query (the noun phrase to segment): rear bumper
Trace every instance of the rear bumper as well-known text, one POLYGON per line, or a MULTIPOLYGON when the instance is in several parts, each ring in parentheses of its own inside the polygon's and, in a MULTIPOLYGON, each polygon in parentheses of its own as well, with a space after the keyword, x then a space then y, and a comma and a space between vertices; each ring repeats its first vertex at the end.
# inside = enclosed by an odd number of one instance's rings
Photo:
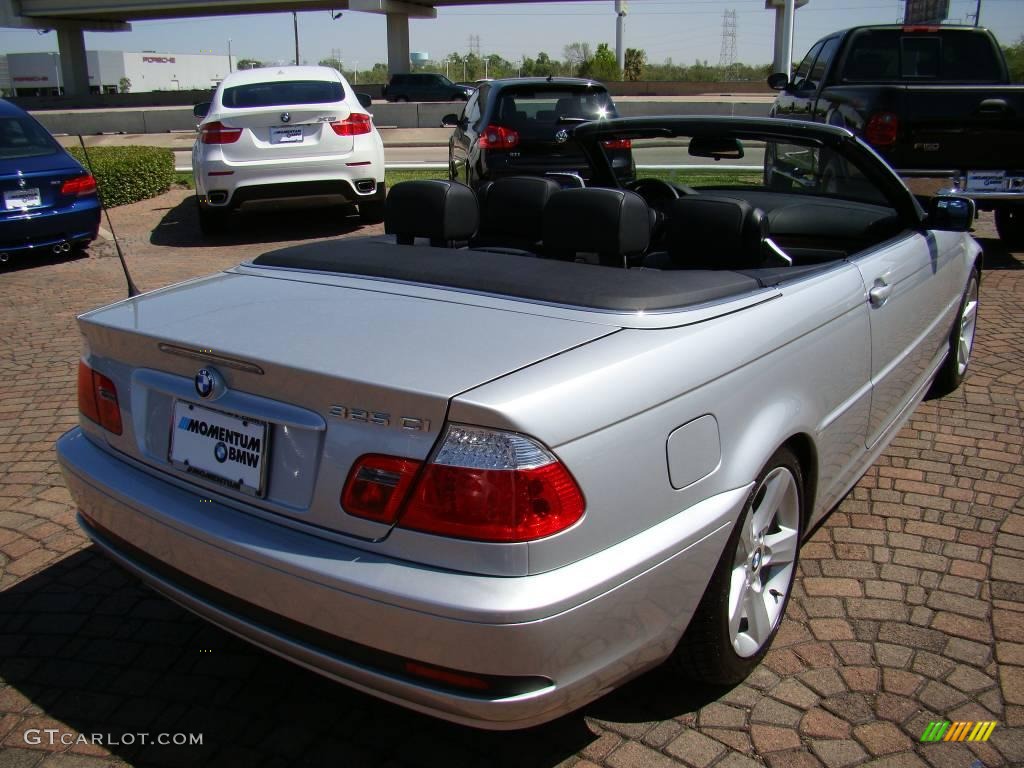
POLYGON ((248 203, 260 201, 289 200, 304 198, 322 198, 339 197, 351 203, 383 202, 386 196, 385 183, 376 181, 370 174, 364 178, 306 181, 282 183, 250 184, 233 189, 212 189, 205 195, 200 195, 200 203, 211 208, 238 208, 248 203), (360 191, 357 186, 364 186, 367 191, 360 191))
POLYGON ((101 211, 98 201, 78 201, 72 206, 63 208, 38 210, 14 216, 5 215, 0 221, 0 253, 11 254, 43 248, 48 248, 61 243, 89 242, 97 236, 101 211))
POLYGON ((56 450, 85 531, 106 554, 158 590, 204 618, 272 652, 357 689, 416 710, 467 725, 497 729, 523 728, 558 717, 604 694, 616 684, 661 662, 672 650, 694 611, 748 490, 743 488, 711 498, 629 541, 554 572, 519 578, 474 576, 391 559, 264 521, 185 486, 149 474, 92 443, 76 428, 59 439, 56 450), (493 684, 485 691, 468 692, 415 677, 404 667, 410 661, 481 676, 493 684))

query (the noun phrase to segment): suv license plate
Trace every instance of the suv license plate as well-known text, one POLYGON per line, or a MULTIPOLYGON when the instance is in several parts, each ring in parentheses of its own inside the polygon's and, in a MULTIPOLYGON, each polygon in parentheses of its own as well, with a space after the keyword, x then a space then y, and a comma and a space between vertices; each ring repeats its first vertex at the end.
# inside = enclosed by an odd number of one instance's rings
POLYGON ((207 408, 179 399, 174 405, 171 435, 170 460, 175 467, 250 495, 263 497, 268 452, 266 423, 207 408))
POLYGON ((301 127, 272 127, 270 135, 272 144, 297 143, 303 143, 303 131, 301 127))

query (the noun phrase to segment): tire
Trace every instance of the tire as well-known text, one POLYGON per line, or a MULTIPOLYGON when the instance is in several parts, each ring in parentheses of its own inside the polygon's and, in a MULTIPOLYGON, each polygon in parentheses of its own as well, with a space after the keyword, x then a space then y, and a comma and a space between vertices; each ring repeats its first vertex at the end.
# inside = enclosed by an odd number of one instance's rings
POLYGON ((976 266, 972 271, 959 306, 958 312, 949 336, 947 356, 937 373, 928 394, 929 398, 944 396, 956 390, 967 376, 975 337, 979 296, 980 275, 976 266))
POLYGON ((197 197, 198 219, 200 232, 205 235, 214 235, 223 233, 227 228, 230 211, 212 209, 199 203, 197 197))
POLYGON ((1010 205, 997 208, 995 212, 995 221, 998 234, 1006 247, 1015 250, 1024 248, 1024 205, 1010 205))
POLYGON ((375 224, 383 221, 385 214, 385 201, 370 201, 358 204, 358 208, 361 221, 366 224, 375 224))
POLYGON ((670 662, 686 677, 710 685, 734 685, 746 678, 766 654, 783 618, 792 591, 804 521, 804 489, 802 469, 794 454, 783 446, 771 458, 759 474, 700 603, 670 662))

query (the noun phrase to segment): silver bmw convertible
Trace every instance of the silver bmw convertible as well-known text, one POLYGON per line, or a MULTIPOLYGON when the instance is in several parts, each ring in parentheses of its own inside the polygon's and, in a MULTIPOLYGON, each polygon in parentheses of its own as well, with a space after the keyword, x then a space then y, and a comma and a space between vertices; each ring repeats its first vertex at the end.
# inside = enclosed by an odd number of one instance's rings
POLYGON ((496 729, 524 728, 570 712, 658 664, 669 674, 725 685, 743 679, 768 650, 791 595, 801 541, 853 486, 926 394, 952 391, 967 374, 975 328, 982 253, 968 232, 976 213, 969 199, 935 198, 923 206, 870 148, 844 129, 795 122, 736 118, 625 118, 567 127, 589 163, 587 173, 503 177, 474 190, 450 180, 396 184, 386 200, 386 236, 325 242, 275 251, 221 273, 138 296, 80 316, 84 345, 78 376, 79 423, 56 447, 83 529, 105 554, 167 597, 241 638, 361 691, 457 723, 496 729), (623 184, 612 162, 625 148, 640 169, 650 157, 659 167, 623 184))

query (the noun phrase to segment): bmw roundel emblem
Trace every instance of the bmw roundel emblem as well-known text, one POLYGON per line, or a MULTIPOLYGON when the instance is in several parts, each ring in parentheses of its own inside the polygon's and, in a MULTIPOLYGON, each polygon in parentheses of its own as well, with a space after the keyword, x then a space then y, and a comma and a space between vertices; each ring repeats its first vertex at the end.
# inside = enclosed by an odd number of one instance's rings
POLYGON ((219 380, 218 374, 212 369, 204 368, 199 370, 194 379, 194 384, 196 392, 201 398, 206 399, 210 398, 216 391, 219 380))
POLYGON ((226 444, 223 442, 218 442, 214 449, 214 455, 216 460, 220 463, 224 463, 227 459, 228 451, 226 444))
POLYGON ((280 119, 282 123, 289 123, 291 119, 291 116, 289 112, 284 112, 280 114, 280 119))
POLYGON ((569 137, 568 130, 562 129, 556 132, 554 139, 555 139, 556 143, 562 144, 567 142, 569 137))

